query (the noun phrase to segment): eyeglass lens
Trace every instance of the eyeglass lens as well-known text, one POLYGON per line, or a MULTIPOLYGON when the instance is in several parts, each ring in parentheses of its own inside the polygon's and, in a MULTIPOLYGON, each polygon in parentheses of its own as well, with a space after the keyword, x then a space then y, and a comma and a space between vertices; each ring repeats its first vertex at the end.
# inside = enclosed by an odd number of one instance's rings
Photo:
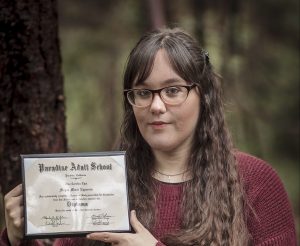
POLYGON ((167 87, 160 90, 137 89, 134 89, 130 91, 128 91, 127 95, 129 102, 135 106, 140 107, 146 107, 150 105, 154 96, 154 93, 159 93, 160 96, 163 101, 168 104, 172 105, 176 105, 182 103, 186 100, 189 91, 187 87, 181 86, 174 86, 170 87, 167 87))

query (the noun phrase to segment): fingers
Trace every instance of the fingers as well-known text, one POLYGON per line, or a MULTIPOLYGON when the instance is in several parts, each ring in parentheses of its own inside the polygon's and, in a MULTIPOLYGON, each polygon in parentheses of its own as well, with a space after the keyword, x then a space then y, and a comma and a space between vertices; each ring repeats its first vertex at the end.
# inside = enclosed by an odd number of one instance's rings
POLYGON ((133 209, 130 214, 130 222, 132 226, 136 233, 120 233, 100 232, 92 233, 88 235, 87 236, 88 239, 95 240, 99 240, 105 242, 110 243, 113 245, 127 246, 128 245, 136 246, 145 245, 156 245, 157 241, 157 240, 139 221, 136 216, 136 213, 133 209))
POLYGON ((5 204, 5 212, 6 222, 7 222, 11 221, 15 226, 19 227, 20 225, 21 219, 22 219, 24 215, 23 208, 23 196, 21 195, 17 197, 10 197, 8 200, 6 197, 5 204))
POLYGON ((23 236, 24 224, 23 204, 22 185, 19 185, 5 195, 4 202, 5 200, 5 219, 7 230, 8 238, 11 245, 18 245, 23 236))
POLYGON ((24 207, 16 207, 11 210, 7 210, 5 214, 6 226, 9 231, 14 233, 18 238, 22 238, 23 234, 24 223, 23 208, 24 207))
POLYGON ((20 184, 17 186, 5 195, 5 200, 10 199, 12 197, 17 197, 21 195, 22 195, 22 184, 20 184))
POLYGON ((23 206, 23 195, 19 195, 21 196, 5 198, 5 208, 8 210, 10 210, 16 207, 17 206, 23 206))
POLYGON ((23 237, 23 232, 24 222, 24 218, 19 218, 15 220, 14 221, 14 225, 16 229, 14 232, 14 236, 18 239, 22 239, 23 237))
POLYGON ((96 233, 92 233, 87 235, 87 238, 93 240, 98 240, 110 243, 116 243, 122 240, 126 235, 127 234, 121 233, 114 233, 102 232, 98 232, 96 233))
POLYGON ((6 221, 12 221, 13 224, 20 225, 22 217, 23 217, 23 200, 22 189, 22 185, 19 185, 16 187, 8 193, 6 195, 4 201, 5 199, 5 211, 6 221))
POLYGON ((20 219, 19 220, 24 217, 24 213, 23 206, 21 205, 17 206, 15 205, 11 205, 11 208, 8 208, 9 206, 8 204, 7 208, 7 216, 11 219, 16 220, 20 219))
POLYGON ((138 233, 144 230, 145 229, 144 227, 139 221, 136 216, 136 211, 134 210, 132 210, 130 214, 130 222, 135 232, 138 233))

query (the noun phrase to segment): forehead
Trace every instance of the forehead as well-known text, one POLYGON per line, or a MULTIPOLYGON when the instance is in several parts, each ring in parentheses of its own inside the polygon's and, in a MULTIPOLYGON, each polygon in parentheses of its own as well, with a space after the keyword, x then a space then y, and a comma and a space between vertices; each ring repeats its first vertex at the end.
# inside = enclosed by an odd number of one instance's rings
POLYGON ((159 87, 171 85, 175 83, 186 84, 186 83, 183 78, 181 78, 178 74, 173 68, 169 59, 168 55, 166 51, 162 49, 160 49, 156 54, 153 63, 152 69, 148 77, 143 81, 137 84, 135 81, 134 85, 137 86, 142 85, 152 87, 159 87))

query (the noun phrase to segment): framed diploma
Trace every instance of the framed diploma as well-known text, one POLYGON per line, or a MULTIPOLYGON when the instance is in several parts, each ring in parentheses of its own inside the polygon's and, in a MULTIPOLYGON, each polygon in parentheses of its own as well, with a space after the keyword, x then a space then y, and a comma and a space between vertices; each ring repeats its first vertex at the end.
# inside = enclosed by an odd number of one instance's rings
POLYGON ((125 232, 130 231, 129 212, 125 155, 125 152, 100 152, 98 153, 56 154, 47 154, 21 155, 22 167, 24 200, 25 238, 65 237, 66 236, 82 236, 92 232, 99 231, 125 232))

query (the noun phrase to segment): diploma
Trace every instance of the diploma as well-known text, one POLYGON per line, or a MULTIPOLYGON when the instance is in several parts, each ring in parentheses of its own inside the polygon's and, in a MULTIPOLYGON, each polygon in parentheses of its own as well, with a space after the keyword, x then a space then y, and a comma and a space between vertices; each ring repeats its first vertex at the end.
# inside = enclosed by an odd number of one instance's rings
POLYGON ((92 232, 99 231, 125 232, 130 231, 128 198, 126 169, 125 152, 101 152, 99 153, 57 154, 29 155, 21 155, 24 197, 25 238, 39 238, 52 237, 75 236, 85 235, 92 232))

